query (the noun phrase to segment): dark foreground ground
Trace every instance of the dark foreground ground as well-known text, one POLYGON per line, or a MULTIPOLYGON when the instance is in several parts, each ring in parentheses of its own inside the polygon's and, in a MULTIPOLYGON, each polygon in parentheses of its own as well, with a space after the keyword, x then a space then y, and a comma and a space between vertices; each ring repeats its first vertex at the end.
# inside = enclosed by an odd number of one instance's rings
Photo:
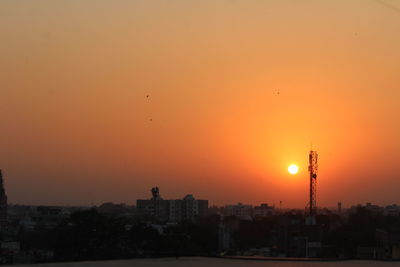
POLYGON ((249 260, 227 259, 213 258, 190 257, 186 258, 181 258, 177 259, 173 258, 149 259, 119 260, 114 261, 82 262, 58 263, 27 265, 12 265, 15 266, 50 267, 84 267, 126 267, 130 266, 139 267, 188 267, 186 266, 195 267, 226 267, 230 266, 235 267, 272 267, 276 266, 281 267, 306 267, 310 266, 321 267, 333 267, 337 266, 358 267, 381 266, 400 266, 400 262, 363 261, 344 261, 322 262, 307 262, 285 261, 265 261, 249 260))

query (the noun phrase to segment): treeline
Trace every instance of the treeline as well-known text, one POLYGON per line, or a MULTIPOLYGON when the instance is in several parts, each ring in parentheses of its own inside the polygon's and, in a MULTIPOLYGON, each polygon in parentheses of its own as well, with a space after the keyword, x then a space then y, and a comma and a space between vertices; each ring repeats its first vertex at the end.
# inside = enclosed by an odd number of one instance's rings
POLYGON ((377 239, 376 232, 377 228, 386 231, 392 235, 397 235, 400 231, 400 216, 385 216, 380 213, 375 213, 363 207, 359 207, 355 212, 350 214, 348 218, 340 223, 334 230, 326 231, 323 242, 332 246, 332 252, 336 255, 342 255, 346 258, 357 258, 357 247, 376 247, 379 245, 377 239))
POLYGON ((99 213, 96 209, 75 212, 53 230, 40 229, 40 227, 33 231, 22 231, 19 236, 23 251, 39 249, 53 251, 53 261, 72 261, 118 259, 124 258, 147 257, 207 255, 215 255, 218 243, 218 230, 219 216, 211 216, 200 218, 195 222, 184 222, 177 225, 171 225, 167 227, 155 227, 147 223, 131 221, 125 218, 120 218, 99 213))
MULTIPOLYGON (((37 250, 52 251, 52 261, 74 261, 115 259, 145 257, 209 256, 214 256, 219 254, 219 232, 221 225, 230 230, 231 247, 228 252, 233 254, 255 248, 271 248, 271 257, 285 253, 290 257, 290 248, 296 244, 290 242, 298 237, 306 235, 307 228, 304 228, 304 215, 291 213, 244 221, 241 221, 234 217, 225 218, 222 222, 220 216, 214 215, 199 218, 194 222, 183 222, 173 225, 156 225, 100 213, 94 209, 74 213, 55 228, 51 230, 39 227, 33 231, 20 231, 18 237, 23 251, 33 251, 37 250)), ((321 230, 321 241, 323 248, 318 257, 336 257, 355 258, 358 246, 376 246, 376 229, 399 230, 400 226, 400 217, 375 214, 363 208, 359 209, 347 217, 335 215, 318 215, 317 220, 321 230)))

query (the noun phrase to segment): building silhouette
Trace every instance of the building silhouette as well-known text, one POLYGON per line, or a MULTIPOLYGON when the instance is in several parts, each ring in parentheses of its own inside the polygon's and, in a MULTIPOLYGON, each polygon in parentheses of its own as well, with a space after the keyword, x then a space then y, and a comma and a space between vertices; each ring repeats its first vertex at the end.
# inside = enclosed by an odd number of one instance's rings
POLYGON ((2 170, 0 170, 0 230, 4 230, 7 225, 7 197, 5 192, 4 183, 2 172, 2 170))
POLYGON ((187 220, 193 220, 199 216, 206 216, 208 212, 208 200, 196 200, 191 194, 187 195, 182 199, 164 200, 160 195, 158 187, 155 187, 151 189, 152 194, 152 198, 143 200, 139 199, 137 201, 137 210, 139 215, 151 219, 158 221, 162 221, 177 222, 187 220))

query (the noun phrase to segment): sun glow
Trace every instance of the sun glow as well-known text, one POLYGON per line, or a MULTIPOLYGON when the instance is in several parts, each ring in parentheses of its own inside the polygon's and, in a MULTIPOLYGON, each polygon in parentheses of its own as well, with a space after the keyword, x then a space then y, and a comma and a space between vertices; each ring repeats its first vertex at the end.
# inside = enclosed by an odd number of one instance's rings
POLYGON ((288 172, 293 175, 298 173, 299 169, 299 167, 297 165, 293 164, 291 164, 288 168, 288 172))

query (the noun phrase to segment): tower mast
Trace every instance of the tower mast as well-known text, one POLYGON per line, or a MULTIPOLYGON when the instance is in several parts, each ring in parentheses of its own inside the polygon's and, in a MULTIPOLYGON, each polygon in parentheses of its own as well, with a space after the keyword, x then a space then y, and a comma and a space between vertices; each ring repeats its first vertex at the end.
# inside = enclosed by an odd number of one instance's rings
POLYGON ((309 154, 309 163, 310 183, 310 187, 309 198, 310 196, 309 203, 309 215, 315 215, 316 213, 316 189, 317 181, 318 161, 318 155, 316 151, 311 150, 309 154))

